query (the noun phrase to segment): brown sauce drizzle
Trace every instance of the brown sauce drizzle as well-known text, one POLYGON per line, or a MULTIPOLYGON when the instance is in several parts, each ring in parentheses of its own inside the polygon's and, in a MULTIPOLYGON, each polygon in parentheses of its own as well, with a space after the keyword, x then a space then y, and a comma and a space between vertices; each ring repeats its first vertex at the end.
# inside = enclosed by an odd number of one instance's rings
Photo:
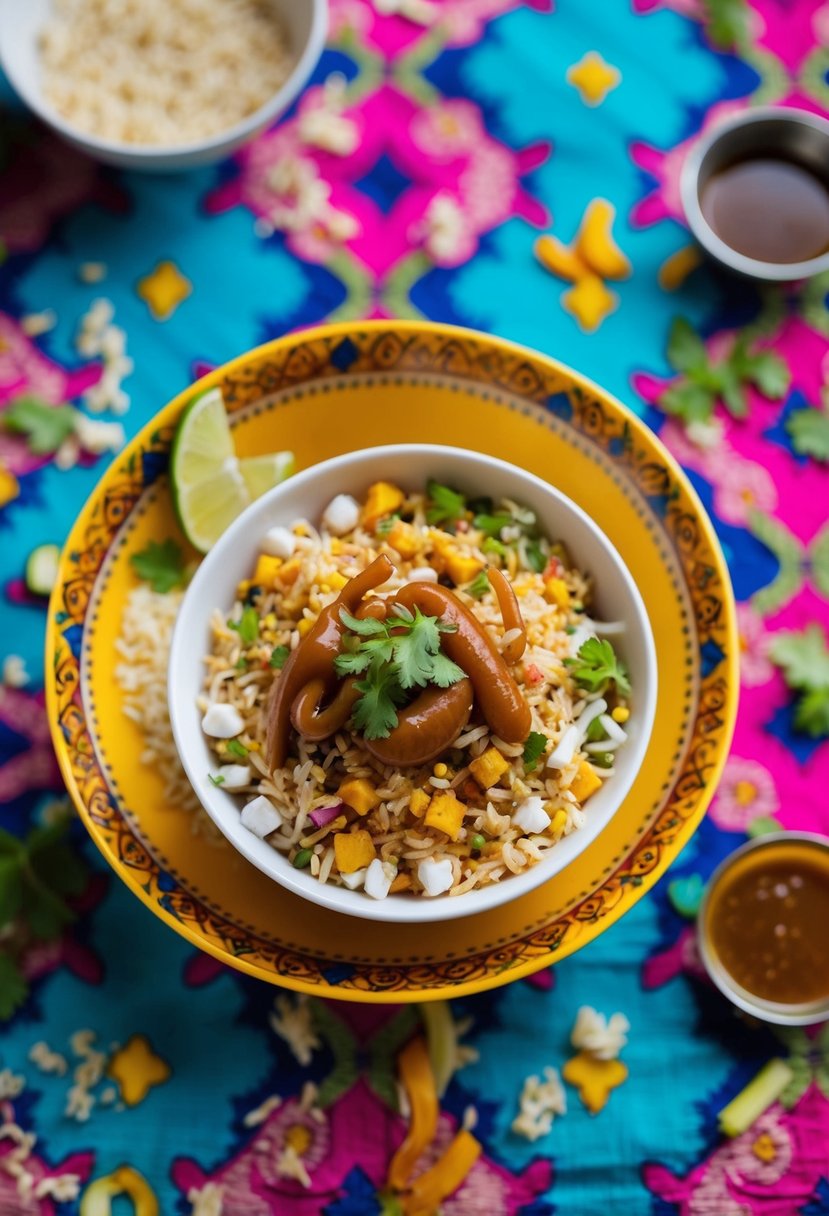
POLYGON ((395 568, 384 554, 344 586, 338 597, 321 612, 312 629, 290 655, 272 689, 267 714, 266 756, 271 770, 281 767, 286 760, 291 725, 303 736, 315 742, 328 737, 344 726, 358 697, 353 678, 340 681, 333 664, 342 647, 341 607, 356 616, 383 619, 395 603, 455 625, 456 631, 442 634, 443 651, 467 673, 467 677, 446 689, 427 687, 406 707, 398 711, 398 723, 386 739, 364 740, 366 748, 385 764, 402 768, 426 763, 449 749, 468 723, 474 698, 493 733, 509 743, 523 742, 530 730, 531 712, 507 665, 520 659, 526 644, 526 633, 515 593, 500 571, 490 568, 489 577, 499 602, 505 631, 521 630, 500 655, 477 619, 448 588, 425 582, 410 583, 388 601, 375 598, 362 603, 364 595, 389 579, 395 568))

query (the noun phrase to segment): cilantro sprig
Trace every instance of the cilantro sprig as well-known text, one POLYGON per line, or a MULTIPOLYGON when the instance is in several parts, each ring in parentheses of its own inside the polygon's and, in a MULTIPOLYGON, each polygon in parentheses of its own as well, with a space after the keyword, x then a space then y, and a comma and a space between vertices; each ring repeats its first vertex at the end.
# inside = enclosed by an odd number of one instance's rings
POLYGON ((686 423, 706 423, 712 418, 717 400, 721 400, 728 412, 735 418, 745 417, 748 413, 747 386, 752 385, 764 396, 771 400, 778 400, 785 396, 790 380, 790 372, 784 361, 772 351, 749 351, 747 335, 739 334, 727 356, 716 362, 712 361, 703 341, 686 319, 679 317, 674 320, 669 336, 667 348, 668 361, 680 375, 660 396, 659 405, 666 412, 680 418, 686 423))
POLYGON ((548 743, 548 737, 539 732, 531 731, 524 744, 523 759, 525 772, 529 773, 535 769, 539 760, 546 750, 548 743))
POLYGON ((185 569, 182 551, 179 545, 169 537, 160 543, 151 540, 144 549, 131 555, 130 562, 137 576, 150 584, 153 590, 159 593, 166 593, 183 584, 185 580, 185 569))
POLYGON ((430 478, 427 482, 427 495, 429 502, 426 511, 427 522, 434 525, 453 524, 464 517, 467 510, 467 504, 465 496, 459 492, 430 478))
POLYGON ((564 660, 570 668, 574 679, 581 687, 591 692, 596 692, 613 682, 621 695, 625 696, 630 694, 631 686, 626 668, 616 655, 612 645, 607 639, 594 638, 588 638, 581 646, 575 659, 564 660))
POLYGON ((782 632, 776 636, 769 650, 771 659, 783 672, 787 685, 799 694, 795 703, 794 724, 796 729, 816 738, 829 737, 829 648, 826 636, 818 624, 814 623, 802 632, 782 632))
POLYGON ((343 634, 343 651, 335 660, 335 669, 340 676, 363 675, 355 686, 361 695, 354 707, 354 723, 367 739, 386 738, 398 723, 397 708, 403 704, 412 690, 431 684, 446 688, 464 678, 465 672, 441 651, 441 634, 455 631, 457 627, 438 618, 425 615, 416 607, 414 613, 397 604, 390 616, 382 621, 371 618, 359 619, 341 607, 340 618, 347 631, 343 634))
POLYGON ((0 955, 0 1021, 9 1018, 27 997, 28 985, 21 965, 23 954, 32 941, 46 942, 59 937, 68 923, 74 919, 74 913, 66 900, 82 892, 86 884, 87 870, 80 857, 66 841, 69 820, 63 819, 47 826, 34 828, 24 840, 0 827, 0 937, 3 941, 3 951, 0 955))
POLYGON ((259 615, 252 606, 248 605, 243 610, 241 617, 238 621, 228 619, 227 627, 237 632, 243 645, 250 646, 257 640, 259 632, 259 615))

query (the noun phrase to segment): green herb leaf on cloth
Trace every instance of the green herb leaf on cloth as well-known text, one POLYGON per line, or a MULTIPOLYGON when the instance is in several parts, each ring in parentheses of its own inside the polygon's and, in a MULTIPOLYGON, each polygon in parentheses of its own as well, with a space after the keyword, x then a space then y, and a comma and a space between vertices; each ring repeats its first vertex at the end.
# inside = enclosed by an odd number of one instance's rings
POLYGON ((33 396, 25 395, 15 399, 3 415, 6 428, 14 433, 24 435, 31 452, 38 455, 54 454, 75 430, 77 411, 69 405, 56 406, 33 396))
POLYGON ((820 625, 814 623, 801 632, 782 632, 774 638, 769 651, 771 659, 782 670, 788 687, 800 694, 795 705, 794 723, 796 728, 814 738, 829 737, 829 648, 826 637, 820 625))

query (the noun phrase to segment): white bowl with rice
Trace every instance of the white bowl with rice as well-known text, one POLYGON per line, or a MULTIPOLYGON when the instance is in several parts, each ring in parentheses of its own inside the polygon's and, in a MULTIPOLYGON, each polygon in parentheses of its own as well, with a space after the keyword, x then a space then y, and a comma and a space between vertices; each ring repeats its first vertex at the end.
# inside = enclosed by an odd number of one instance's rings
POLYGON ((327 0, 107 0, 0 0, 0 62, 12 86, 28 106, 63 138, 97 160, 127 168, 157 171, 176 171, 221 160, 284 113, 303 89, 321 54, 327 30, 327 0))
MULTIPOLYGON (((578 506, 536 476, 483 454, 432 445, 394 445, 347 454, 301 472, 251 505, 228 529, 201 563, 184 597, 172 642, 167 693, 174 739, 185 770, 203 807, 233 846, 276 882, 317 904, 358 917, 401 923, 440 921, 490 910, 546 883, 593 842, 620 808, 639 769, 651 732, 658 688, 655 646, 646 610, 632 577, 605 535, 578 506), (326 610, 339 615, 350 581, 385 554, 394 570, 373 592, 391 622, 399 627, 398 605, 428 603, 432 586, 476 620, 499 664, 507 663, 532 729, 511 742, 495 733, 483 682, 475 683, 462 722, 439 755, 426 744, 423 718, 407 741, 419 754, 396 763, 389 753, 418 688, 399 694, 388 739, 358 707, 369 705, 368 685, 344 725, 308 738, 286 718, 282 751, 265 729, 270 700, 310 648, 326 610), (485 562, 501 566, 520 607, 522 642, 506 617, 485 562), (434 522, 440 511, 424 489, 428 481, 460 491, 463 505, 451 522, 434 522), (369 509, 368 489, 381 483, 397 493, 381 518, 369 509), (617 675, 606 679, 603 655, 611 655, 617 675), (474 507, 483 495, 496 505, 474 507)), ((340 635, 341 655, 360 653, 372 637, 346 630, 340 635)), ((449 630, 439 643, 461 662, 449 630)), ((390 639, 406 631, 380 625, 390 639)))

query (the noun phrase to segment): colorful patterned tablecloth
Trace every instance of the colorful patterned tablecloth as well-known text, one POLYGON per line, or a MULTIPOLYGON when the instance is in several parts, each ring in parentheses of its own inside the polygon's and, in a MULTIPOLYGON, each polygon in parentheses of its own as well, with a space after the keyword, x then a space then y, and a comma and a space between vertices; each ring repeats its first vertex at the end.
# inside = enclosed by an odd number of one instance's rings
MULTIPOLYGON (((0 825, 21 838, 60 814, 63 795, 49 740, 41 690, 45 602, 23 578, 29 553, 62 539, 109 457, 168 399, 209 367, 286 330, 331 318, 422 316, 479 327, 552 353, 592 376, 645 418, 684 465, 718 529, 739 601, 743 696, 732 754, 706 820, 667 878, 620 923, 552 971, 438 1012, 455 1048, 434 1153, 474 1109, 482 1155, 442 1211, 446 1216, 656 1214, 829 1214, 829 1034, 798 1030, 781 1035, 736 1016, 701 975, 692 919, 705 877, 747 835, 776 825, 829 831, 829 665, 823 633, 829 621, 828 277, 791 289, 758 290, 700 264, 679 211, 678 175, 691 140, 721 117, 764 102, 829 112, 829 4, 816 0, 624 0, 332 0, 329 45, 298 108, 227 164, 175 177, 140 176, 99 169, 32 124, 6 93, 0 103, 0 410, 1 680, 0 703, 0 825), (511 1130, 526 1077, 564 1068, 575 1053, 569 1035, 582 1005, 629 1020, 620 1066, 582 1068, 581 1086, 549 1084, 552 1125, 533 1142, 511 1130), (727 1142, 718 1133, 716 1113, 775 1056, 790 1062, 790 1083, 745 1133, 727 1142)), ((76 823, 53 868, 76 917, 63 926, 60 907, 26 911, 47 943, 7 936, 9 839, 0 837, 0 1214, 362 1215, 399 1210, 384 1193, 389 1161, 406 1124, 396 1107, 394 1048, 418 1021, 411 1011, 309 1005, 213 963, 162 927, 107 871, 76 823), (326 1095, 324 1115, 313 1113, 311 1081, 326 1095)))

